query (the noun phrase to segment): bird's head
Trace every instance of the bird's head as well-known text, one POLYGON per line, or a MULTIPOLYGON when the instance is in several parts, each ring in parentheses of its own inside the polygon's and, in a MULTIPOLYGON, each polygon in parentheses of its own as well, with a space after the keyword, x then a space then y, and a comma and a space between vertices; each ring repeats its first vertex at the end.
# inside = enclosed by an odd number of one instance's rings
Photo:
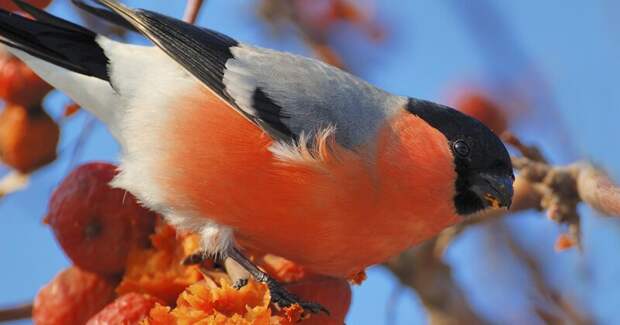
POLYGON ((504 145, 497 135, 479 121, 454 109, 430 102, 414 99, 410 99, 407 106, 407 110, 438 130, 445 136, 452 155, 456 177, 455 183, 454 208, 459 215, 467 215, 475 213, 490 207, 498 208, 502 207, 509 208, 512 202, 514 175, 510 157, 504 145))

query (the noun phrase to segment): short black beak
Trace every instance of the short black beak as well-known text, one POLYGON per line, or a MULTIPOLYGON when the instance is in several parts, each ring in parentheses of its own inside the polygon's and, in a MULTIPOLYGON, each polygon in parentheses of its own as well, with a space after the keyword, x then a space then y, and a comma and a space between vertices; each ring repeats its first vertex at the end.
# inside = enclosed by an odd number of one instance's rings
POLYGON ((504 207, 509 209, 512 203, 513 191, 513 185, 514 179, 512 175, 500 175, 486 174, 482 173, 471 178, 472 183, 470 188, 482 201, 485 207, 489 207, 500 208, 504 207))

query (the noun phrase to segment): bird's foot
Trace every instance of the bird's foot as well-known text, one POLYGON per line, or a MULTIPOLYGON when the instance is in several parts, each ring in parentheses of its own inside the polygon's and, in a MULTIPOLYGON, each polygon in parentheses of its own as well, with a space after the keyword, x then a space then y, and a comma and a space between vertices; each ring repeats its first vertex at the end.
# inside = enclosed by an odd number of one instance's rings
POLYGON ((304 309, 304 313, 315 314, 322 312, 328 315, 330 314, 328 310, 320 304, 311 302, 303 301, 298 297, 289 291, 280 283, 261 270, 251 261, 236 248, 232 248, 227 252, 227 257, 232 259, 245 269, 258 281, 267 284, 271 295, 271 301, 277 308, 286 308, 297 304, 304 309))
POLYGON ((270 291, 271 297, 271 302, 279 308, 283 308, 290 307, 296 304, 303 308, 304 312, 308 312, 312 314, 317 314, 322 312, 328 315, 330 314, 328 310, 320 304, 311 302, 303 301, 300 298, 293 294, 285 288, 279 282, 274 280, 270 278, 266 283, 270 291))
MULTIPOLYGON (((316 314, 323 312, 329 316, 329 311, 320 304, 311 302, 303 301, 298 297, 290 292, 280 283, 258 268, 246 257, 236 249, 231 249, 227 256, 235 261, 250 273, 258 281, 267 284, 271 295, 271 301, 277 308, 285 308, 290 307, 296 304, 303 308, 305 313, 316 314)), ((182 262, 183 265, 200 265, 210 258, 209 254, 202 250, 200 250, 188 256, 182 262)), ((239 278, 234 282, 233 287, 238 290, 244 287, 248 282, 248 278, 239 278)), ((221 261, 214 259, 216 263, 221 261)))

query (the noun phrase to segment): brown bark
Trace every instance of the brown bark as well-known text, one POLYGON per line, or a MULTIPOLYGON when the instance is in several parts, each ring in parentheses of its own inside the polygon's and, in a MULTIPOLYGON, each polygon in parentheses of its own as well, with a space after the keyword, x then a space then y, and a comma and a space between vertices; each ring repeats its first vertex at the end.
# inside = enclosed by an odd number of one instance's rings
POLYGON ((183 18, 184 21, 193 24, 195 23, 199 13, 204 3, 204 0, 188 0, 186 5, 185 12, 183 18))
POLYGON ((0 322, 24 319, 31 318, 32 316, 32 308, 33 308, 32 304, 27 304, 19 306, 0 310, 0 322))

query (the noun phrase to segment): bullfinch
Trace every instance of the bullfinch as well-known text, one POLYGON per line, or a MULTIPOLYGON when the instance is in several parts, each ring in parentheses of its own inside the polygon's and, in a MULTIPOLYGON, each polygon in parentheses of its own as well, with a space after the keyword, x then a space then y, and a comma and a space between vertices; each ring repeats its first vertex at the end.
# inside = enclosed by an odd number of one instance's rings
POLYGON ((139 32, 156 46, 141 46, 116 41, 16 0, 30 18, 4 11, 0 12, 0 41, 48 82, 98 117, 122 146, 120 171, 111 184, 135 195, 147 207, 161 214, 176 228, 200 233, 205 253, 233 260, 270 287, 273 302, 283 307, 296 303, 314 313, 323 307, 297 298, 249 261, 238 247, 250 247, 285 257, 315 272, 336 277, 349 277, 437 234, 446 227, 487 208, 511 206, 514 176, 509 154, 498 136, 478 121, 451 108, 428 101, 390 94, 348 73, 314 59, 245 44, 217 32, 147 10, 131 9, 113 0, 99 0, 100 8, 73 0, 91 13, 139 32))

